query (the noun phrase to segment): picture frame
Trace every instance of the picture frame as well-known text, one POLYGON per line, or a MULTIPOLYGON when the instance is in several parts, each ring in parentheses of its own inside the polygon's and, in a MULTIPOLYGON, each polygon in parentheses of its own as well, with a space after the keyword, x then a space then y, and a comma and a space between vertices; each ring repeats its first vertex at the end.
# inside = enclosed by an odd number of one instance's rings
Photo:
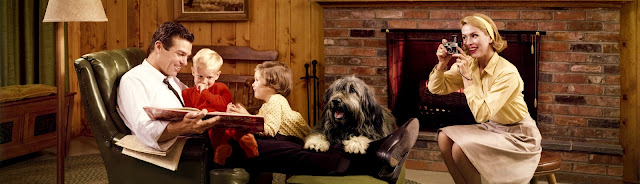
POLYGON ((249 20, 249 0, 174 0, 174 16, 176 21, 244 21, 249 20))

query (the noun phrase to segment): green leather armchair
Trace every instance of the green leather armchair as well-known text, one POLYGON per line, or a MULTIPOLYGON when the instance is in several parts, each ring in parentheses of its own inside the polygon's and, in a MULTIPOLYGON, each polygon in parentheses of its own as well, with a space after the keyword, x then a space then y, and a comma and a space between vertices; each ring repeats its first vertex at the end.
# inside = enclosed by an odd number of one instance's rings
POLYGON ((141 63, 146 56, 145 52, 138 48, 126 48, 113 50, 96 52, 85 55, 75 61, 75 66, 82 98, 88 122, 96 140, 106 167, 109 183, 246 183, 249 179, 247 172, 242 169, 221 169, 212 170, 208 157, 212 155, 208 141, 205 137, 188 139, 184 148, 177 171, 171 171, 135 158, 122 154, 122 148, 113 143, 119 139, 131 133, 119 115, 116 109, 117 88, 122 75, 133 67, 141 63))

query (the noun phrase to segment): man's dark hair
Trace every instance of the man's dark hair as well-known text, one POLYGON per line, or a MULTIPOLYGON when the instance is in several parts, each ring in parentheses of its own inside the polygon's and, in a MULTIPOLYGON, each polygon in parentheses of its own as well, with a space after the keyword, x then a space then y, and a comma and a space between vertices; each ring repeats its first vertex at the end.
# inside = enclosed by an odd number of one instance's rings
POLYGON ((172 38, 175 36, 186 40, 192 43, 194 40, 194 35, 189 31, 185 27, 179 23, 175 22, 165 22, 156 30, 149 45, 147 52, 147 56, 153 51, 154 47, 156 41, 160 41, 163 45, 166 50, 169 50, 173 45, 172 38))

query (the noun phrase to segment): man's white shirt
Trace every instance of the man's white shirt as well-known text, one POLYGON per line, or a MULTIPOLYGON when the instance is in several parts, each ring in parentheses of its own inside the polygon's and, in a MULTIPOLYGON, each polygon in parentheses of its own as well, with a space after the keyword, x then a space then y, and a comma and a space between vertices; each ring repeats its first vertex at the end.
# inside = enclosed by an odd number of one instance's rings
POLYGON ((118 106, 117 111, 122 118, 126 125, 138 139, 146 145, 158 150, 167 151, 162 149, 157 141, 168 125, 169 121, 163 121, 151 120, 149 116, 144 111, 143 107, 148 106, 170 108, 177 108, 182 107, 181 101, 183 101, 181 91, 187 87, 175 76, 169 76, 169 82, 180 96, 180 101, 163 81, 167 77, 155 68, 145 59, 141 64, 133 68, 122 76, 118 89, 117 102, 118 106))

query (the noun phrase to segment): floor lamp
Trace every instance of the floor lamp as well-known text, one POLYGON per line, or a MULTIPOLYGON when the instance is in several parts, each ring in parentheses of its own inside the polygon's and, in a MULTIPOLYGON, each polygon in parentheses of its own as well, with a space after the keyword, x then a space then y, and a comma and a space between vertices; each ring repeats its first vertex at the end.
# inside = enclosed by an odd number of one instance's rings
POLYGON ((55 22, 56 38, 56 62, 57 104, 57 145, 57 183, 59 184, 64 183, 64 160, 66 149, 66 133, 68 125, 68 120, 63 122, 64 108, 65 104, 64 100, 65 92, 65 41, 64 22, 106 22, 107 18, 101 2, 100 0, 49 0, 44 17, 43 22, 55 22))

